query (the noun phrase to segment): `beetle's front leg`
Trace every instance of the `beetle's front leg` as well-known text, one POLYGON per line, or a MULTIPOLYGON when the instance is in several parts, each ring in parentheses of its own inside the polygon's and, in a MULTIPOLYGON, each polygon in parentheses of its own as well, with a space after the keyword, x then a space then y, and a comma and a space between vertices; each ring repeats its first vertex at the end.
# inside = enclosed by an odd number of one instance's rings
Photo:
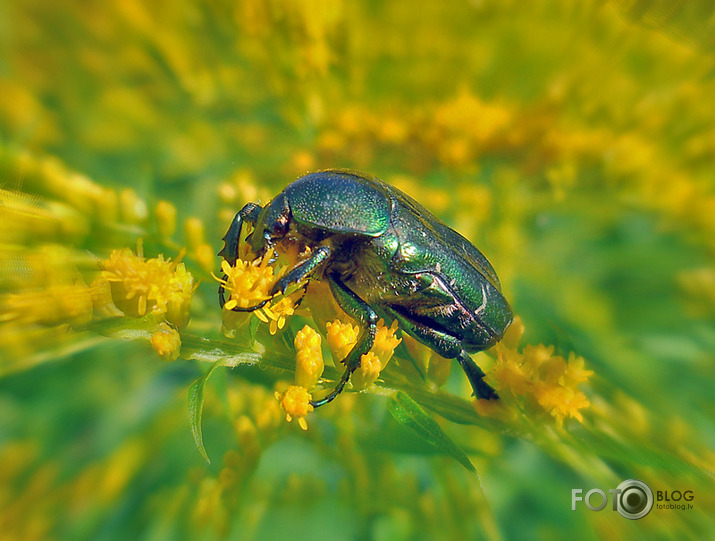
POLYGON ((311 274, 331 256, 331 249, 327 244, 319 247, 306 259, 294 267, 284 276, 276 282, 271 291, 271 296, 279 293, 283 294, 291 284, 299 282, 311 274))
POLYGON ((225 243, 224 248, 217 254, 222 257, 233 267, 238 259, 238 253, 243 223, 246 222, 253 224, 257 221, 260 212, 264 209, 255 203, 248 203, 236 214, 226 234, 222 239, 225 243))
MULTIPOLYGON (((311 254, 311 256, 304 261, 298 264, 284 276, 276 282, 269 293, 271 297, 253 306, 243 308, 238 306, 232 308, 232 311, 241 312, 251 312, 259 309, 266 305, 274 295, 284 293, 291 284, 299 282, 311 274, 312 272, 329 258, 331 251, 329 246, 321 246, 311 254)), ((221 285, 219 291, 219 295, 221 307, 225 304, 224 289, 221 285)))
POLYGON ((343 390, 353 371, 359 367, 362 356, 372 348, 375 339, 378 317, 375 311, 364 301, 345 285, 337 274, 333 273, 327 277, 332 293, 340 307, 360 324, 361 328, 356 344, 342 362, 346 365, 344 373, 335 388, 324 398, 310 402, 314 408, 327 404, 336 398, 343 390))
MULTIPOLYGON (((225 244, 223 248, 218 254, 226 260, 230 265, 235 266, 238 256, 239 246, 241 238, 242 228, 244 222, 254 224, 263 208, 254 203, 248 203, 236 214, 226 234, 223 238, 225 244)), ((218 287, 219 303, 222 309, 226 301, 225 300, 225 293, 223 284, 218 287)), ((226 277, 224 274, 223 278, 225 281, 226 277)))

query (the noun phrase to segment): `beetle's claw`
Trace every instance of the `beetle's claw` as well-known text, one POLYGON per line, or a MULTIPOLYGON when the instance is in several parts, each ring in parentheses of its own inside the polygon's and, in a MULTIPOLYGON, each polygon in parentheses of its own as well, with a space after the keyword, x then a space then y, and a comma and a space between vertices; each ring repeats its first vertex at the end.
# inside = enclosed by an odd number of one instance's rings
POLYGON ((499 399, 498 393, 489 385, 483 381, 482 381, 478 388, 476 393, 473 393, 473 395, 480 399, 495 400, 499 399))
POLYGON ((325 397, 321 399, 317 400, 312 400, 308 403, 315 409, 331 402, 343 391, 352 371, 347 367, 338 383, 334 389, 325 397))
POLYGON ((264 300, 258 304, 250 307, 245 307, 245 308, 237 306, 231 309, 232 311, 239 312, 252 312, 261 308, 265 306, 272 299, 268 299, 264 300))

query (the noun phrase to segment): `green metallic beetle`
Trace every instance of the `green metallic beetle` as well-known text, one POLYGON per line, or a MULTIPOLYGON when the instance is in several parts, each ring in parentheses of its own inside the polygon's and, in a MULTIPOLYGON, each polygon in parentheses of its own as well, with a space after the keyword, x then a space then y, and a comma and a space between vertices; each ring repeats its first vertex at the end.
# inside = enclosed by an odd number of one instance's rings
MULTIPOLYGON (((490 263, 469 241, 446 225, 406 194, 378 179, 347 170, 327 170, 306 175, 293 182, 264 207, 250 203, 237 213, 224 239, 225 245, 219 255, 232 265, 236 263, 243 222, 254 224, 254 230, 247 239, 255 253, 260 255, 288 237, 309 248, 308 255, 277 282, 270 294, 283 293, 291 285, 307 278, 327 280, 334 298, 342 309, 359 323, 361 330, 356 344, 344 360, 345 371, 335 388, 325 398, 310 402, 316 408, 333 400, 344 388, 352 372, 359 367, 361 357, 373 347, 378 319, 397 320, 402 330, 444 357, 457 359, 466 374, 477 397, 495 399, 498 395, 483 379, 484 373, 468 355, 489 348, 500 340, 512 320, 512 312, 501 290, 499 279, 490 263)), ((265 302, 246 308, 234 307, 234 311, 252 311, 265 306, 265 302)), ((219 289, 220 306, 226 302, 222 285, 219 289)))

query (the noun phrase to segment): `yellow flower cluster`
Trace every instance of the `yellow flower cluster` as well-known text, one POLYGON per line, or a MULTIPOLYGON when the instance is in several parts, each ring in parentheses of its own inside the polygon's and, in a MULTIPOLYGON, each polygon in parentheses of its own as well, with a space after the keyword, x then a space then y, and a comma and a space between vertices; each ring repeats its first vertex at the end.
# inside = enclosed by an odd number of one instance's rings
POLYGON ((324 131, 318 141, 318 147, 321 153, 354 152, 356 160, 377 145, 393 146, 409 144, 419 146, 422 159, 436 158, 440 163, 453 168, 472 168, 480 154, 501 151, 524 143, 524 128, 519 126, 521 118, 515 105, 498 101, 489 102, 472 93, 467 87, 463 87, 455 97, 436 104, 429 112, 422 109, 405 114, 396 114, 383 111, 378 112, 363 106, 346 106, 340 114, 336 115, 332 125, 324 131))
MULTIPOLYGON (((368 353, 362 356, 360 366, 351 376, 351 382, 354 389, 359 390, 366 389, 376 381, 380 373, 388 363, 401 339, 396 338, 397 322, 393 321, 391 327, 386 327, 383 320, 379 320, 373 347, 368 353)), ((337 320, 326 323, 326 338, 336 366, 347 356, 357 342, 360 327, 337 320)))
POLYGON ((317 384, 324 370, 324 362, 321 347, 321 335, 311 327, 307 325, 297 333, 294 340, 294 344, 296 351, 296 384, 310 390, 317 384))
MULTIPOLYGON (((565 417, 571 417, 582 421, 580 410, 590 405, 588 398, 576 387, 581 383, 586 382, 593 372, 584 368, 584 359, 571 353, 568 360, 554 354, 554 347, 541 345, 535 346, 528 345, 520 352, 516 349, 524 329, 523 323, 517 317, 509 329, 503 341, 493 348, 498 358, 487 374, 487 379, 500 394, 501 398, 508 400, 513 399, 526 407, 535 407, 551 414, 560 425, 565 417)), ((488 415, 498 413, 501 406, 500 402, 477 399, 474 406, 479 413, 488 415)))
POLYGON ((16 291, 0 294, 0 322, 17 321, 26 324, 38 323, 45 325, 57 325, 61 323, 69 323, 76 326, 84 325, 92 318, 92 289, 85 284, 81 274, 71 262, 72 252, 62 246, 46 245, 31 253, 13 253, 9 250, 0 250, 0 255, 8 265, 23 269, 24 275, 19 278, 16 291))
POLYGON ((308 413, 312 412, 314 408, 310 403, 311 395, 306 388, 296 385, 290 385, 283 393, 276 391, 275 395, 277 400, 279 400, 281 407, 286 413, 286 419, 289 423, 295 418, 302 429, 307 430, 308 426, 305 417, 308 413))
MULTIPOLYGON (((216 259, 212 245, 206 242, 204 223, 199 218, 191 217, 184 221, 184 232, 186 245, 189 256, 196 261, 203 270, 209 273, 214 269, 216 259)), ((158 219, 160 215, 157 215, 158 226, 162 225, 158 219)))
MULTIPOLYGON (((321 335, 307 324, 302 330, 297 333, 294 342, 296 350, 296 384, 290 387, 284 392, 276 392, 276 396, 289 421, 294 417, 298 418, 301 427, 307 430, 307 424, 304 418, 313 409, 308 402, 312 399, 309 390, 316 386, 324 370, 324 362, 321 347, 321 335)), ((353 372, 350 379, 353 389, 358 390, 366 389, 375 382, 387 364, 401 340, 395 336, 398 327, 395 321, 389 328, 384 325, 384 321, 379 320, 374 344, 370 351, 361 357, 361 366, 353 372)), ((337 320, 327 323, 326 337, 336 366, 346 357, 357 341, 359 330, 357 326, 337 320)))
POLYGON ((230 336, 233 329, 248 320, 250 314, 254 315, 263 322, 269 324, 269 331, 272 335, 284 328, 288 317, 293 315, 300 297, 300 292, 282 297, 276 302, 269 302, 259 309, 252 312, 238 313, 232 311, 234 307, 249 308, 272 298, 270 292, 275 284, 287 271, 288 267, 275 265, 270 262, 274 257, 274 249, 269 249, 262 257, 251 260, 244 259, 247 255, 247 243, 241 243, 240 253, 235 266, 231 266, 227 261, 223 261, 221 268, 226 277, 225 279, 216 278, 224 287, 229 296, 224 306, 224 333, 230 336))
POLYGON ((259 184, 256 180, 253 173, 247 169, 239 169, 218 187, 218 195, 221 202, 227 206, 222 208, 219 213, 219 219, 221 223, 229 224, 238 210, 242 208, 245 204, 250 202, 259 204, 267 202, 272 195, 266 187, 259 184))
POLYGON ((45 242, 59 242, 74 243, 81 242, 89 232, 89 223, 86 217, 70 206, 56 201, 47 201, 38 196, 0 188, 0 237, 4 245, 14 245, 31 244, 40 238, 45 242))
POLYGON ((177 359, 180 355, 181 339, 179 332, 163 321, 152 335, 150 340, 152 347, 162 360, 169 362, 177 359))
POLYGON ((225 291, 230 295, 224 306, 224 310, 229 311, 236 307, 243 308, 248 308, 271 298, 270 290, 282 273, 275 274, 275 268, 269 263, 274 252, 270 249, 263 257, 252 261, 237 260, 236 265, 232 267, 226 260, 222 262, 221 269, 227 278, 218 280, 224 285, 225 291))
POLYGON ((112 299, 118 308, 131 317, 141 317, 149 313, 159 316, 179 329, 183 327, 189 322, 191 298, 195 289, 193 277, 178 257, 174 262, 160 254, 157 258, 145 259, 140 249, 138 256, 128 248, 112 251, 109 258, 102 263, 102 279, 108 281, 111 286, 112 299))

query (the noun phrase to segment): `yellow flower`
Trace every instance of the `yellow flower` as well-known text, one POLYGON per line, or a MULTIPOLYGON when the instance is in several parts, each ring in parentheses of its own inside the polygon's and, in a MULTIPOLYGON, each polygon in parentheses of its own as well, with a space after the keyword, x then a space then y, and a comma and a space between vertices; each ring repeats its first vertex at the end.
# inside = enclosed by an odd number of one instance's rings
POLYGON ((102 263, 102 277, 110 282, 114 303, 127 315, 133 317, 141 317, 148 313, 161 316, 179 329, 188 323, 191 299, 195 289, 193 277, 186 269, 183 263, 179 263, 180 257, 173 261, 164 259, 162 253, 156 258, 145 260, 142 254, 136 255, 128 248, 112 251, 107 260, 102 263))
MULTIPOLYGON (((233 308, 249 308, 271 299, 271 292, 276 283, 295 263, 300 256, 297 243, 281 243, 277 256, 273 248, 268 249, 261 258, 251 251, 250 243, 245 242, 246 235, 250 234, 252 228, 248 226, 239 245, 236 263, 232 267, 225 259, 220 266, 225 278, 213 277, 222 284, 229 297, 224 306, 224 334, 231 335, 233 329, 247 321, 251 316, 233 315, 233 308)), ((281 298, 276 302, 270 302, 251 313, 261 321, 269 324, 269 330, 271 335, 284 328, 288 317, 292 316, 296 309, 296 305, 304 293, 302 290, 281 298)), ((295 285, 300 288, 302 282, 295 285)))
POLYGON ((382 368, 380 359, 372 350, 365 354, 361 358, 360 365, 352 374, 350 379, 353 389, 358 390, 362 390, 367 388, 375 382, 379 376, 382 368))
POLYGON ((593 371, 584 369, 585 361, 583 357, 578 357, 572 352, 569 356, 569 360, 562 377, 563 379, 562 384, 570 386, 575 386, 580 383, 586 382, 590 376, 594 373, 593 371))
POLYGON ((548 375, 548 366, 541 367, 551 359, 554 351, 554 346, 546 346, 542 344, 537 345, 529 345, 525 346, 522 352, 522 364, 526 372, 530 375, 535 375, 543 371, 543 375, 548 375))
POLYGON ((371 350, 377 357, 380 362, 380 370, 383 370, 392 356, 395 349, 401 341, 395 335, 398 328, 398 324, 396 320, 392 323, 390 327, 386 327, 382 319, 378 321, 376 334, 373 346, 371 350))
POLYGON ((553 416, 554 416, 559 424, 568 416, 575 418, 582 423, 582 416, 578 410, 588 407, 591 404, 583 393, 574 388, 557 385, 551 385, 547 383, 540 382, 535 385, 534 391, 534 395, 540 405, 553 416))
POLYGON ((176 360, 180 356, 181 340, 178 331, 163 321, 159 326, 158 330, 153 333, 151 337, 151 343, 152 347, 163 360, 168 362, 176 360))
POLYGON ((516 395, 522 395, 527 393, 529 389, 529 382, 520 364, 512 360, 505 360, 499 359, 489 374, 495 381, 495 388, 500 391, 507 390, 516 395))
MULTIPOLYGON (((576 386, 580 383, 586 382, 593 372, 585 369, 583 358, 570 354, 568 361, 562 357, 554 354, 554 347, 540 344, 536 346, 526 345, 520 353, 517 349, 518 340, 523 332, 523 324, 517 317, 503 340, 493 348, 497 356, 497 360, 486 376, 505 399, 512 397, 526 409, 537 405, 556 419, 557 423, 561 424, 564 418, 569 417, 582 421, 580 410, 591 405, 586 397, 576 386)), ((482 401, 475 401, 475 407, 480 414, 493 415, 493 408, 482 401)))
POLYGON ((204 271, 210 273, 214 268, 216 256, 213 247, 207 243, 205 243, 198 246, 191 255, 193 258, 204 271))
POLYGON ((291 385, 282 393, 276 391, 275 396, 280 403, 281 408, 286 412, 286 421, 291 422, 295 417, 299 425, 303 430, 307 430, 308 426, 304 417, 314 409, 310 402, 312 398, 307 389, 301 386, 291 385))
POLYGON ((294 342, 296 350, 296 384, 307 389, 313 388, 317 383, 324 370, 324 363, 321 348, 321 336, 310 326, 307 325, 296 334, 294 342))
POLYGON ((184 225, 184 230, 186 242, 187 245, 191 251, 195 250, 200 246, 205 243, 205 235, 203 222, 199 218, 191 217, 186 219, 184 225))
POLYGON ((15 253, 7 248, 2 250, 0 257, 3 261, 0 265, 22 269, 23 273, 18 279, 15 291, 6 293, 0 292, 0 322, 17 321, 25 324, 38 323, 45 325, 58 325, 62 323, 69 323, 75 327, 81 327, 92 319, 92 289, 85 284, 80 271, 71 263, 76 254, 65 248, 53 245, 47 245, 27 254, 15 253))
MULTIPOLYGON (((360 366, 351 377, 351 383, 355 389, 365 389, 374 383, 381 372, 387 364, 401 340, 394 336, 398 328, 396 320, 388 329, 385 325, 384 321, 380 319, 373 346, 369 352, 361 357, 360 366)), ((345 359, 356 343, 359 333, 359 327, 337 320, 326 324, 326 332, 328 344, 336 364, 345 359)))
POLYGON ((167 201, 161 200, 156 204, 155 211, 157 226, 159 233, 162 238, 168 238, 172 236, 176 230, 177 220, 177 212, 176 207, 167 201))
POLYGON ((275 333, 284 327, 286 322, 286 318, 294 314, 296 301, 290 297, 284 297, 274 304, 268 304, 256 312, 256 316, 265 323, 269 323, 269 330, 271 335, 277 334, 275 333))
POLYGON ((348 323, 344 323, 337 319, 335 321, 326 323, 326 336, 329 347, 333 356, 334 363, 337 366, 339 362, 345 359, 356 343, 359 331, 359 327, 356 325, 354 326, 348 323))
POLYGON ((247 261, 237 258, 236 265, 232 267, 226 260, 222 262, 221 269, 226 276, 226 279, 216 279, 223 284, 226 291, 230 296, 224 306, 224 310, 231 310, 236 307, 245 308, 251 307, 271 298, 269 293, 277 278, 281 277, 282 273, 274 274, 275 268, 269 264, 274 250, 269 250, 262 258, 251 261, 247 261))
POLYGON ((134 190, 130 188, 125 188, 120 192, 119 197, 120 208, 122 217, 125 222, 131 224, 139 224, 144 222, 148 216, 148 210, 145 201, 138 197, 138 196, 134 190))

